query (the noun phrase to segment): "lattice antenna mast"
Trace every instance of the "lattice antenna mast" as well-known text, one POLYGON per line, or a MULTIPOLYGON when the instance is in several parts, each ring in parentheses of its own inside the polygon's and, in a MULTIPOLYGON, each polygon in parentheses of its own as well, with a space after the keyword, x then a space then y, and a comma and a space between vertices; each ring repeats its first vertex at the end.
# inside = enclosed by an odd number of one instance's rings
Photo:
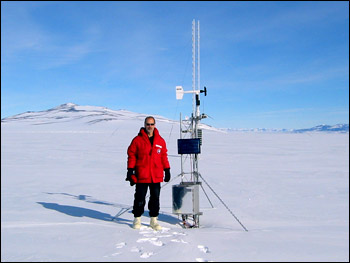
POLYGON ((198 21, 192 20, 192 91, 184 91, 183 86, 176 86, 176 99, 182 100, 184 93, 192 93, 193 97, 192 108, 192 115, 189 123, 187 119, 183 121, 180 113, 180 138, 178 141, 178 153, 181 154, 181 171, 182 179, 180 185, 173 185, 173 213, 181 215, 185 226, 189 215, 193 215, 193 227, 199 227, 199 216, 203 214, 199 210, 199 186, 204 190, 199 179, 201 176, 198 167, 198 157, 201 152, 202 136, 202 131, 199 127, 200 120, 208 116, 204 114, 200 115, 200 93, 204 92, 206 97, 206 86, 204 90, 200 90, 200 26, 198 21), (184 162, 183 158, 184 154, 186 157, 190 156, 191 179, 188 181, 184 181, 184 162), (189 138, 182 138, 182 133, 188 133, 192 136, 189 138), (185 129, 182 128, 184 124, 185 129))
POLYGON ((197 23, 197 32, 196 29, 196 25, 195 20, 193 20, 192 25, 192 66, 193 64, 192 73, 192 78, 193 108, 193 114, 192 119, 194 120, 193 125, 192 138, 198 138, 198 134, 197 132, 200 113, 199 105, 200 105, 199 101, 200 85, 200 25, 198 20, 197 23))
MULTIPOLYGON (((208 116, 204 114, 200 115, 200 93, 204 93, 205 97, 207 92, 206 87, 204 87, 204 90, 200 90, 200 24, 198 20, 196 25, 195 19, 192 22, 192 91, 184 91, 182 86, 176 86, 176 99, 182 99, 184 93, 192 93, 193 97, 192 106, 191 128, 186 129, 188 130, 183 130, 181 126, 183 122, 180 114, 180 134, 182 138, 182 133, 191 132, 191 139, 200 139, 200 145, 202 141, 202 131, 199 127, 200 120, 208 116)), ((190 155, 193 157, 192 162, 192 168, 193 182, 199 182, 198 159, 198 153, 194 153, 190 155)), ((181 173, 184 174, 183 169, 182 169, 181 173)))
MULTIPOLYGON (((187 225, 187 217, 192 214, 194 223, 192 227, 199 227, 199 215, 204 214, 199 211, 199 185, 203 190, 205 194, 206 194, 199 180, 199 176, 203 180, 222 203, 246 231, 248 231, 222 200, 214 191, 199 173, 198 166, 198 157, 201 151, 202 137, 202 130, 198 128, 200 120, 208 116, 204 113, 200 115, 200 100, 199 96, 202 92, 206 97, 207 91, 205 86, 204 90, 200 90, 200 28, 199 21, 197 21, 197 35, 196 32, 196 24, 194 19, 192 25, 192 91, 184 91, 182 86, 176 86, 176 99, 182 100, 184 93, 193 93, 193 110, 191 120, 190 129, 187 125, 186 129, 182 129, 183 122, 188 124, 187 120, 183 121, 180 113, 180 138, 178 141, 178 153, 181 154, 181 170, 182 180, 184 176, 183 159, 183 154, 191 156, 192 162, 191 181, 186 182, 182 181, 179 185, 173 185, 173 213, 181 215, 183 220, 184 225, 187 225), (191 133, 191 139, 182 139, 182 133, 191 133)), ((212 205, 207 195, 206 195, 211 205, 212 205)))
POLYGON ((195 24, 195 20, 193 20, 192 23, 192 81, 193 99, 192 105, 193 109, 193 113, 194 115, 196 111, 195 102, 195 93, 194 93, 196 89, 196 48, 195 44, 196 44, 195 24))

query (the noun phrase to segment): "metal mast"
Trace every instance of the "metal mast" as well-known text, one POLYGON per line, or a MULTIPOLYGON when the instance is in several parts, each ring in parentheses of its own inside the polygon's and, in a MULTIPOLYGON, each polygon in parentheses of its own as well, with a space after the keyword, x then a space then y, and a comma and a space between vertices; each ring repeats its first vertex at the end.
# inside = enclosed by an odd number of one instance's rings
MULTIPOLYGON (((200 67, 199 64, 199 30, 197 31, 197 35, 196 33, 196 23, 194 19, 193 21, 193 33, 192 31, 193 39, 193 50, 192 48, 193 54, 193 74, 194 78, 193 89, 193 107, 192 124, 193 128, 192 133, 192 138, 198 138, 198 131, 197 133, 199 118, 198 120, 199 114, 199 94, 196 94, 196 87, 200 88, 200 86, 198 85, 200 73, 199 72, 200 67), (197 49, 196 47, 196 40, 198 44, 197 49)), ((193 172, 194 182, 198 182, 199 181, 198 172, 198 154, 194 154, 193 167, 193 172)), ((199 25, 199 21, 197 21, 198 25, 198 30, 199 29, 199 25)))
MULTIPOLYGON (((202 130, 198 128, 201 119, 208 117, 204 114, 200 115, 200 93, 205 93, 204 95, 206 96, 206 87, 204 87, 204 90, 200 90, 200 25, 198 20, 196 25, 195 19, 192 22, 192 91, 184 91, 182 86, 176 86, 176 99, 182 99, 184 93, 192 93, 193 97, 193 109, 191 119, 190 128, 182 129, 182 120, 180 114, 180 138, 182 138, 182 133, 191 133, 191 139, 200 139, 200 143, 201 145, 202 134, 202 130)), ((190 155, 193 157, 192 164, 192 168, 193 182, 199 182, 198 161, 198 153, 194 153, 190 155)), ((183 169, 181 174, 184 174, 183 169)))
POLYGON ((198 20, 197 23, 197 33, 196 30, 196 23, 194 19, 192 22, 192 91, 184 91, 183 86, 176 86, 176 99, 181 100, 185 93, 193 93, 193 110, 191 119, 182 120, 181 112, 180 115, 180 138, 178 141, 178 154, 181 154, 181 183, 177 185, 173 185, 173 213, 177 214, 182 216, 184 226, 188 225, 187 220, 188 216, 192 215, 194 224, 189 227, 199 227, 199 216, 203 214, 203 213, 199 211, 199 187, 201 187, 213 208, 213 206, 203 188, 199 177, 203 180, 236 220, 238 221, 245 231, 249 231, 244 226, 204 179, 199 172, 198 165, 198 157, 201 152, 202 138, 202 129, 199 129, 199 124, 201 119, 209 117, 205 114, 200 114, 200 93, 204 93, 205 97, 207 94, 207 89, 200 90, 200 25, 198 20), (183 155, 190 156, 191 175, 191 179, 186 182, 183 179, 185 174, 184 169, 184 164, 183 155), (182 139, 182 133, 191 133, 191 139, 182 139), (184 130, 181 125, 186 125, 184 130))
POLYGON ((173 186, 173 212, 182 216, 184 223, 190 214, 193 216, 194 227, 199 227, 199 215, 203 215, 199 210, 199 187, 202 187, 199 177, 198 161, 202 140, 202 131, 199 127, 200 120, 207 117, 205 114, 200 115, 200 93, 204 92, 206 97, 206 89, 204 86, 204 90, 200 90, 200 30, 199 21, 192 20, 192 91, 184 91, 182 86, 176 86, 176 99, 182 99, 184 93, 192 93, 193 97, 192 108, 193 108, 192 115, 190 119, 183 120, 180 113, 180 138, 178 141, 178 153, 181 154, 181 170, 182 180, 180 184, 173 186), (190 164, 191 172, 187 173, 184 170, 184 165, 183 154, 190 158, 190 164), (190 180, 184 181, 184 174, 191 174, 190 180), (190 135, 190 139, 182 138, 182 133, 187 133, 190 135), (183 129, 182 124, 186 127, 183 129))
MULTIPOLYGON (((195 31, 196 31, 195 24, 195 20, 193 20, 192 23, 192 87, 193 93, 196 89, 196 45, 195 47, 196 42, 196 38, 195 31)), ((193 113, 195 113, 195 98, 193 95, 193 100, 192 105, 193 109, 193 113)))
MULTIPOLYGON (((197 76, 198 78, 198 82, 197 80, 198 85, 197 86, 199 90, 200 88, 200 25, 198 20, 197 22, 197 26, 198 24, 197 31, 197 47, 198 57, 197 55, 198 59, 198 72, 197 76)), ((199 116, 199 112, 198 111, 197 116, 199 116)), ((199 106, 198 109, 199 111, 199 106)))

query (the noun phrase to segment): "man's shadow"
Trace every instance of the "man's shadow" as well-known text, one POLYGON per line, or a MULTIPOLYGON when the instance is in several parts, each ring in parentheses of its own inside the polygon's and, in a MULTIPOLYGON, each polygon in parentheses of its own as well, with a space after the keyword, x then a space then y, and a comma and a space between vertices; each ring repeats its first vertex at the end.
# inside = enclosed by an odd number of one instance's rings
POLYGON ((36 202, 39 204, 48 209, 55 210, 70 216, 81 217, 89 217, 95 219, 112 222, 110 221, 113 221, 121 224, 125 224, 131 226, 132 224, 131 220, 120 218, 113 217, 112 215, 94 210, 80 207, 65 205, 61 205, 56 203, 36 202))
MULTIPOLYGON (((48 192, 45 194, 56 195, 61 195, 66 196, 82 201, 95 204, 111 206, 119 208, 120 210, 115 216, 105 213, 90 209, 80 207, 64 205, 60 205, 56 203, 52 203, 38 202, 37 203, 48 209, 56 210, 57 211, 71 216, 80 217, 88 217, 100 220, 107 221, 111 221, 122 224, 126 224, 132 227, 132 221, 121 218, 120 216, 126 212, 131 213, 132 206, 129 206, 121 204, 108 202, 95 199, 88 195, 74 195, 66 193, 56 193, 48 192)), ((159 221, 161 221, 169 223, 174 225, 180 223, 180 219, 174 216, 164 212, 160 212, 158 217, 159 221)), ((142 215, 149 218, 149 213, 145 211, 146 212, 142 215)))

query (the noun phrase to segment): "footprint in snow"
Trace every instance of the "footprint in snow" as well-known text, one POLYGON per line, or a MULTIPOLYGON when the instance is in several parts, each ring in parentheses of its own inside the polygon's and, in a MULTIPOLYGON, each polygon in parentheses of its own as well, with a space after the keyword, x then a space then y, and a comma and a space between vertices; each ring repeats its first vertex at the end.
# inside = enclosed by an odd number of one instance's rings
POLYGON ((176 232, 171 233, 174 235, 180 235, 185 236, 188 234, 176 232))
POLYGON ((121 243, 116 244, 116 248, 122 248, 127 244, 125 242, 121 242, 121 243))
POLYGON ((155 254, 152 252, 145 252, 143 253, 142 253, 140 257, 143 258, 148 258, 152 256, 153 255, 155 254))
POLYGON ((201 258, 196 258, 196 262, 211 262, 213 261, 209 261, 205 259, 201 258))
POLYGON ((149 242, 154 245, 157 246, 163 246, 163 242, 154 237, 155 238, 150 238, 146 237, 148 238, 141 238, 136 241, 136 242, 140 243, 149 242))
POLYGON ((198 247, 200 250, 201 251, 205 253, 210 253, 209 248, 205 246, 201 245, 198 245, 198 247))
POLYGON ((180 242, 185 244, 189 243, 187 242, 182 239, 178 240, 180 239, 172 239, 169 241, 173 242, 180 243, 180 242))
POLYGON ((137 252, 135 253, 141 252, 141 249, 137 247, 132 247, 130 250, 130 252, 137 252))

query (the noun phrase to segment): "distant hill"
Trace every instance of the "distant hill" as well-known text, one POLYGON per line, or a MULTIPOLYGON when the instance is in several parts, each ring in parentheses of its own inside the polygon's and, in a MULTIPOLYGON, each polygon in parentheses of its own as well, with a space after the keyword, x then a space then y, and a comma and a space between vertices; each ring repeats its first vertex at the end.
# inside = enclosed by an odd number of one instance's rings
MULTIPOLYGON (((47 110, 39 111, 29 111, 1 119, 1 123, 5 125, 15 124, 18 125, 31 125, 35 126, 42 125, 59 125, 60 128, 63 124, 68 125, 90 125, 106 123, 125 122, 134 122, 138 125, 144 121, 145 117, 150 116, 147 114, 133 112, 122 109, 118 110, 112 110, 108 108, 99 106, 89 106, 87 105, 83 106, 72 103, 66 103, 47 110)), ((179 124, 179 121, 171 120, 159 115, 153 115, 156 119, 157 123, 170 124, 179 124)), ((202 123, 198 126, 203 129, 222 132, 223 131, 202 123)))
MULTIPOLYGON (((12 116, 1 119, 1 123, 25 123, 33 125, 37 125, 65 123, 70 122, 76 123, 81 122, 88 124, 93 124, 102 122, 119 121, 132 120, 143 121, 147 114, 137 113, 124 110, 112 110, 105 107, 95 106, 82 106, 72 103, 66 103, 56 107, 42 111, 30 111, 12 116)), ((323 124, 311 128, 301 129, 267 129, 269 128, 236 129, 228 128, 220 129, 201 123, 200 128, 218 131, 231 132, 237 131, 246 132, 286 132, 293 133, 316 132, 333 132, 344 133, 349 132, 349 124, 343 124, 329 125, 323 124)), ((159 122, 168 123, 178 123, 178 121, 171 120, 161 116, 156 115, 154 116, 159 122)))
MULTIPOLYGON (((132 112, 125 110, 112 110, 105 107, 95 106, 82 106, 72 103, 66 103, 47 110, 41 111, 30 111, 5 118, 0 121, 3 123, 20 122, 33 124, 36 125, 45 124, 74 122, 78 122, 90 124, 93 124, 101 122, 117 121, 128 120, 143 120, 148 115, 139 113, 132 112)), ((165 122, 171 122, 171 121, 161 116, 155 116, 158 121, 165 122)))
POLYGON ((292 131, 296 133, 311 132, 315 131, 320 132, 349 132, 349 124, 340 124, 332 125, 334 126, 322 124, 311 128, 305 129, 300 129, 294 130, 292 131))
POLYGON ((323 124, 314 127, 302 129, 279 129, 267 128, 263 128, 239 129, 241 128, 234 129, 230 128, 226 129, 221 129, 228 132, 235 132, 239 131, 244 132, 278 132, 283 133, 281 132, 291 133, 295 133, 316 132, 332 132, 345 133, 349 132, 349 124, 345 124, 327 125, 323 124))

